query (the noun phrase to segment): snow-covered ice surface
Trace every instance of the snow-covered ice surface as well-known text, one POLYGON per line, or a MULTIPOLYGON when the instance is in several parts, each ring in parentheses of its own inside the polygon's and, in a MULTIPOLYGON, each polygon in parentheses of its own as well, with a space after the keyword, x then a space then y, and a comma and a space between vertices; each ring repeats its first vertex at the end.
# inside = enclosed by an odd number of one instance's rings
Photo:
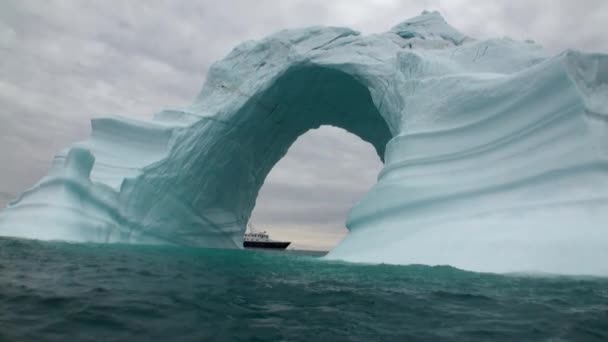
POLYGON ((42 239, 134 243, 163 243, 216 247, 240 247, 245 226, 265 177, 300 134, 324 124, 342 127, 372 144, 385 163, 376 185, 352 210, 347 218, 348 236, 326 257, 361 262, 447 264, 468 270, 500 272, 533 271, 567 274, 608 274, 608 55, 567 51, 551 58, 535 43, 501 39, 475 40, 450 27, 438 12, 425 12, 383 33, 364 36, 348 28, 322 27, 281 31, 262 40, 245 42, 212 66, 201 92, 188 108, 161 111, 147 123, 121 118, 93 119, 91 139, 75 144, 57 155, 50 173, 0 212, 0 235, 42 239))

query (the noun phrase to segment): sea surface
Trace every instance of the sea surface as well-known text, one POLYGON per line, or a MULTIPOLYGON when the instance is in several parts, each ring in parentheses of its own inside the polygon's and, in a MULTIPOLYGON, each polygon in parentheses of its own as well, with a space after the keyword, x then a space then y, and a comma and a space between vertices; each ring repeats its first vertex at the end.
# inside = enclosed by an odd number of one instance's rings
POLYGON ((525 275, 497 275, 468 272, 449 267, 370 265, 336 262, 301 253, 185 248, 181 247, 81 244, 0 239, 0 340, 7 341, 448 341, 608 341, 608 278, 525 275))

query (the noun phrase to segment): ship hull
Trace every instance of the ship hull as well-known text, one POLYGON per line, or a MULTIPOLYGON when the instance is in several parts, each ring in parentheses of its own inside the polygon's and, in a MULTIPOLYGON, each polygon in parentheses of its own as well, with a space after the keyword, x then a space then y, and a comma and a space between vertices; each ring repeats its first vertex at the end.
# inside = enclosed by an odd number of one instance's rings
POLYGON ((275 249, 285 249, 289 246, 291 242, 268 241, 267 242, 263 241, 244 241, 243 243, 243 247, 246 248, 254 248, 275 249))

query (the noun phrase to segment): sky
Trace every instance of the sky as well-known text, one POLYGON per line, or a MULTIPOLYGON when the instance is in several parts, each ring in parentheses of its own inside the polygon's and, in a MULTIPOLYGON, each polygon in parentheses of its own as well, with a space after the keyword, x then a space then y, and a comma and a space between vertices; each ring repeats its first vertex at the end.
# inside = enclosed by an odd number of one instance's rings
MULTIPOLYGON (((594 52, 608 52, 608 0, 569 1, 549 0, 474 1, 470 0, 425 1, 371 0, 268 0, 176 1, 36 0, 2 0, 0 4, 0 208, 46 173, 53 155, 61 149, 88 136, 91 118, 115 114, 133 118, 148 118, 161 109, 183 107, 190 103, 201 87, 210 64, 226 55, 235 45, 246 40, 258 39, 281 29, 319 25, 348 26, 365 33, 382 32, 425 9, 439 10, 450 24, 471 37, 480 39, 507 36, 519 40, 532 39, 544 46, 549 54, 556 54, 568 48, 594 52)), ((273 237, 293 240, 297 248, 328 249, 345 234, 344 220, 349 209, 373 184, 382 165, 370 145, 339 129, 323 127, 302 136, 271 172, 258 198, 253 220, 259 226, 267 229, 273 237)))

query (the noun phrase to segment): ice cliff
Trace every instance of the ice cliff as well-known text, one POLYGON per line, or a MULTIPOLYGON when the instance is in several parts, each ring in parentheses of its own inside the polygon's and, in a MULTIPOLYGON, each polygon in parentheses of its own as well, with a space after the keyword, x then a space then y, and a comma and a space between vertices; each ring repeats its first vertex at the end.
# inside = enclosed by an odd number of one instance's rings
POLYGON ((376 185, 350 212, 346 224, 350 233, 327 257, 362 262, 445 264, 476 271, 537 271, 578 274, 608 274, 608 55, 567 51, 551 58, 536 43, 503 39, 475 40, 455 30, 436 12, 425 12, 382 33, 365 36, 348 28, 320 27, 282 31, 261 40, 244 42, 210 68, 204 88, 188 108, 161 111, 146 123, 122 118, 93 119, 91 137, 58 153, 49 174, 17 198, 0 213, 0 236, 97 242, 160 243, 216 247, 238 247, 258 193, 267 174, 301 133, 324 124, 341 127, 372 144, 385 163, 376 185))

